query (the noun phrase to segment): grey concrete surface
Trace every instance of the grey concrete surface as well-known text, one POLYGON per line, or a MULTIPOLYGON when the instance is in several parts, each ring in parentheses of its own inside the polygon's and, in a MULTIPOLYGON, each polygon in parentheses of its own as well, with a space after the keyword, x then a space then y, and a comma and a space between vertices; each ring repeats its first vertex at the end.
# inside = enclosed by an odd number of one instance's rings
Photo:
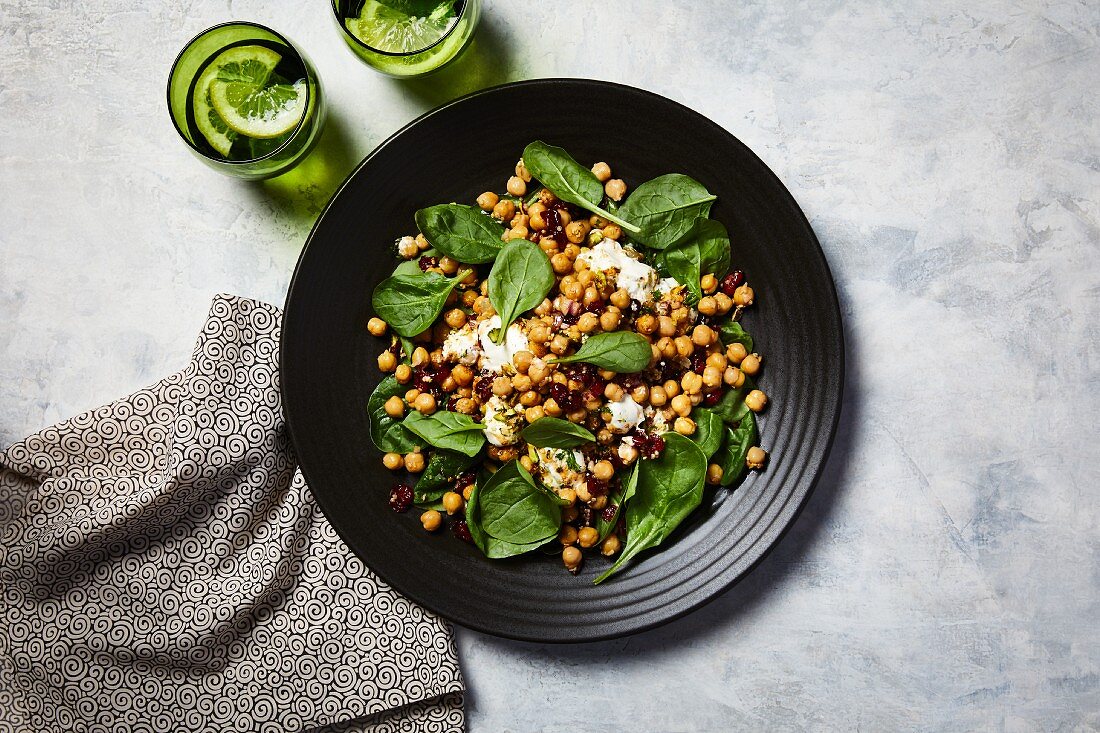
POLYGON ((129 391, 183 366, 212 295, 223 290, 280 304, 305 234, 337 182, 376 144, 417 114, 464 92, 508 80, 558 75, 603 78, 649 88, 700 110, 748 143, 785 181, 814 224, 833 268, 845 313, 848 348, 847 403, 834 454, 806 511, 770 558, 732 592, 681 621, 635 638, 571 648, 518 644, 459 630, 471 732, 817 730, 1093 730, 1100 727, 1100 675, 1097 426, 1100 421, 1100 5, 1094 2, 723 2, 489 2, 476 44, 458 65, 427 79, 400 83, 374 74, 343 47, 323 2, 86 0, 0 0, 0 444, 129 391), (333 114, 320 149, 297 174, 260 185, 224 179, 192 160, 169 123, 164 104, 164 80, 175 53, 194 32, 231 18, 256 19, 284 30, 312 56, 324 80, 333 114))

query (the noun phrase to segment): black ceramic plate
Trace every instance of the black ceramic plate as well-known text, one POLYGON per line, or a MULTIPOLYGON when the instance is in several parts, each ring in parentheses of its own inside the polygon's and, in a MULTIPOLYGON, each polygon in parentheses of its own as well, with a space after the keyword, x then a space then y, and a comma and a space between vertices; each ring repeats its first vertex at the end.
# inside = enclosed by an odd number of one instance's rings
POLYGON ((633 88, 588 80, 540 80, 502 86, 470 95, 422 116, 376 148, 353 173, 321 215, 303 250, 287 298, 282 344, 282 388, 290 431, 305 477, 331 525, 368 566, 400 592, 456 623, 501 636, 538 641, 585 641, 618 636, 650 628, 688 612, 723 592, 755 565, 796 517, 825 461, 840 409, 843 362, 841 321, 834 287, 824 256, 805 217, 782 183, 747 147, 713 122, 666 98, 633 88), (597 587, 591 581, 608 563, 594 555, 576 578, 563 570, 560 557, 538 554, 492 562, 447 532, 425 533, 415 511, 397 516, 387 506, 388 491, 395 482, 370 442, 365 402, 381 376, 375 362, 382 342, 366 333, 371 290, 394 269, 392 242, 415 231, 414 211, 440 202, 471 202, 482 190, 502 190, 524 146, 535 138, 559 145, 585 164, 604 159, 631 187, 663 173, 680 172, 696 178, 718 197, 711 215, 730 231, 735 267, 745 270, 758 296, 742 321, 766 357, 760 384, 771 400, 761 420, 762 443, 772 454, 765 472, 752 474, 732 493, 708 491, 703 504, 662 547, 597 587))

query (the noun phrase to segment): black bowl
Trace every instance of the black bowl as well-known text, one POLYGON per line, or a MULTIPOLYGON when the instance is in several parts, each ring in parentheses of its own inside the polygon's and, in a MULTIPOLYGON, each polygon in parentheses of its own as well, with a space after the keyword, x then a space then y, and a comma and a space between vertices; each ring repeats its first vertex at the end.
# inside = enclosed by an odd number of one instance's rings
POLYGON ((785 187, 754 153, 719 126, 684 106, 649 92, 601 81, 555 79, 515 83, 475 93, 424 115, 385 141, 353 172, 318 219, 299 260, 286 303, 281 353, 283 396, 288 423, 304 475, 327 518, 351 549, 393 588, 448 619, 491 634, 533 641, 588 641, 624 635, 657 626, 711 600, 752 569, 796 517, 826 459, 839 414, 843 371, 842 325, 834 286, 823 253, 807 220, 785 187), (535 139, 562 146, 585 165, 603 159, 631 187, 663 173, 683 172, 699 180, 718 197, 711 216, 725 224, 732 238, 734 267, 745 270, 758 296, 742 321, 766 359, 760 382, 771 403, 760 419, 762 443, 771 455, 765 471, 751 474, 734 492, 708 490, 703 504, 664 545, 597 587, 591 581, 608 563, 593 555, 576 578, 563 570, 560 557, 536 554, 493 562, 447 532, 430 534, 422 530, 415 511, 396 516, 386 504, 394 480, 370 442, 365 402, 381 376, 375 362, 383 342, 366 332, 372 288, 395 267, 391 248, 395 238, 415 232, 414 210, 441 202, 471 202, 481 191, 502 189, 525 145, 535 139))

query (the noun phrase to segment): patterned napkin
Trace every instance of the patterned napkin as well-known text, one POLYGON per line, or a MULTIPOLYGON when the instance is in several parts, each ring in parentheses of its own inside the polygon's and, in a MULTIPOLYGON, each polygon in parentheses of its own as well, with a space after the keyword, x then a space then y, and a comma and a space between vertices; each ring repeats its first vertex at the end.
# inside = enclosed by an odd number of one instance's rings
POLYGON ((221 295, 215 299, 191 361, 185 370, 123 399, 38 432, 0 454, 0 731, 372 731, 462 731, 462 682, 449 625, 390 590, 355 558, 323 517, 300 474, 285 429, 278 384, 279 309, 254 301, 221 295))

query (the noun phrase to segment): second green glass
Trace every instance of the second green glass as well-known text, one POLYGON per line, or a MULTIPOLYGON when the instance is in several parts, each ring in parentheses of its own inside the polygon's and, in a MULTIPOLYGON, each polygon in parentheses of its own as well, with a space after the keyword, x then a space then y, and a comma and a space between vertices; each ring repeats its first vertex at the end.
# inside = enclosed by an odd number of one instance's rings
POLYGON ((333 12, 348 45, 365 62, 380 72, 397 77, 418 76, 437 70, 457 57, 472 37, 480 16, 480 0, 331 0, 333 12))

